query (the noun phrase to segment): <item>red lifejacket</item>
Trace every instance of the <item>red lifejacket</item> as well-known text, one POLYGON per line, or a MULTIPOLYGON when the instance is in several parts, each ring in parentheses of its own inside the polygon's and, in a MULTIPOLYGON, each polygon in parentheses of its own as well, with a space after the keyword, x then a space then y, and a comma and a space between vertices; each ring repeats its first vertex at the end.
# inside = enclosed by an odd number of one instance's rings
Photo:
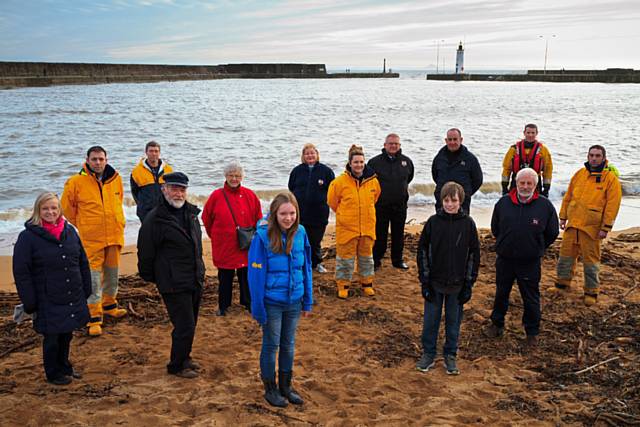
POLYGON ((512 163, 512 171, 514 175, 518 173, 519 170, 526 168, 533 168, 539 175, 544 167, 544 161, 541 154, 542 144, 536 140, 528 155, 526 154, 525 145, 525 140, 520 140, 515 145, 515 154, 512 163))

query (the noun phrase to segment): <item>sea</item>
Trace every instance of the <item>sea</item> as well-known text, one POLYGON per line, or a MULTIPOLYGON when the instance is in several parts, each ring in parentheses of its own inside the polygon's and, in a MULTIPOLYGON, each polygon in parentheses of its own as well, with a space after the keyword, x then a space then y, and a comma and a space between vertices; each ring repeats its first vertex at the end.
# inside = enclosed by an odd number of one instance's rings
POLYGON ((242 163, 246 174, 242 184, 258 193, 265 210, 273 196, 286 188, 291 169, 300 163, 301 147, 309 141, 317 145, 321 160, 339 174, 344 169, 350 144, 363 145, 367 158, 378 155, 388 132, 400 134, 403 153, 412 158, 416 169, 409 202, 410 213, 420 221, 433 213, 432 159, 443 144, 447 128, 461 128, 465 145, 479 158, 485 183, 472 200, 472 210, 489 211, 500 196, 501 161, 508 147, 521 137, 525 123, 537 123, 540 138, 551 150, 555 170, 550 198, 557 207, 573 173, 583 165, 588 147, 596 143, 606 146, 609 160, 620 170, 624 196, 616 229, 640 226, 640 159, 638 139, 640 132, 640 85, 628 84, 440 81, 425 80, 425 72, 405 71, 396 79, 240 79, 126 84, 77 85, 0 90, 0 254, 10 254, 16 238, 28 218, 37 194, 46 190, 61 193, 66 180, 81 169, 88 147, 101 144, 108 152, 108 162, 119 171, 124 180, 128 243, 133 243, 139 226, 129 188, 130 171, 144 154, 144 144, 152 139, 160 143, 164 160, 190 177, 190 200, 202 207, 210 193, 224 183, 223 168, 233 160, 242 163))

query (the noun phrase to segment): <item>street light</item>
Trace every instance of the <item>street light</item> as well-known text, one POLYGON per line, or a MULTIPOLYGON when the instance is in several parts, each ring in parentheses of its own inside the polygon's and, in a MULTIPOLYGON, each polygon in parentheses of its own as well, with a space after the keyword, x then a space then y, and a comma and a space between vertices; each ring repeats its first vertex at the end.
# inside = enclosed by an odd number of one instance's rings
POLYGON ((439 49, 440 43, 446 41, 443 39, 439 40, 436 40, 437 50, 437 55, 436 70, 436 74, 439 74, 439 49))
MULTIPOLYGON (((548 36, 541 35, 537 37, 544 39, 545 41, 545 47, 544 66, 544 74, 546 74, 547 65, 548 51, 548 42, 549 36, 548 36)), ((552 35, 549 37, 554 38, 556 37, 556 35, 552 35)))

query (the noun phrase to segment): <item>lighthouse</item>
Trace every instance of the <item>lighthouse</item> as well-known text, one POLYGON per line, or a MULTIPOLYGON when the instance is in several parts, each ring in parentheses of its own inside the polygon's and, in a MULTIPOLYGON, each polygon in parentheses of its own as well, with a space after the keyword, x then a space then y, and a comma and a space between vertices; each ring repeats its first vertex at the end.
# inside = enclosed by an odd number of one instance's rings
POLYGON ((458 74, 463 74, 464 72, 464 50, 461 40, 458 47, 458 48, 456 52, 456 64, 455 73, 458 74))

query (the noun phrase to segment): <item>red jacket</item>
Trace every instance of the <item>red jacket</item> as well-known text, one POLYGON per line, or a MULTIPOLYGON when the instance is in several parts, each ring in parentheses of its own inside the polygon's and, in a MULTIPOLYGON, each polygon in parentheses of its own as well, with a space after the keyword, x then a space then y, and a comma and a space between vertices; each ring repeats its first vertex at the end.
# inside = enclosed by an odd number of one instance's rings
POLYGON ((223 194, 223 189, 227 196, 237 222, 240 227, 247 227, 254 226, 262 217, 261 204, 254 192, 247 188, 240 186, 234 189, 228 186, 225 181, 224 188, 216 190, 211 194, 204 207, 202 218, 206 231, 211 240, 213 264, 218 268, 229 269, 248 267, 248 250, 241 251, 238 246, 235 224, 232 216, 223 194))

